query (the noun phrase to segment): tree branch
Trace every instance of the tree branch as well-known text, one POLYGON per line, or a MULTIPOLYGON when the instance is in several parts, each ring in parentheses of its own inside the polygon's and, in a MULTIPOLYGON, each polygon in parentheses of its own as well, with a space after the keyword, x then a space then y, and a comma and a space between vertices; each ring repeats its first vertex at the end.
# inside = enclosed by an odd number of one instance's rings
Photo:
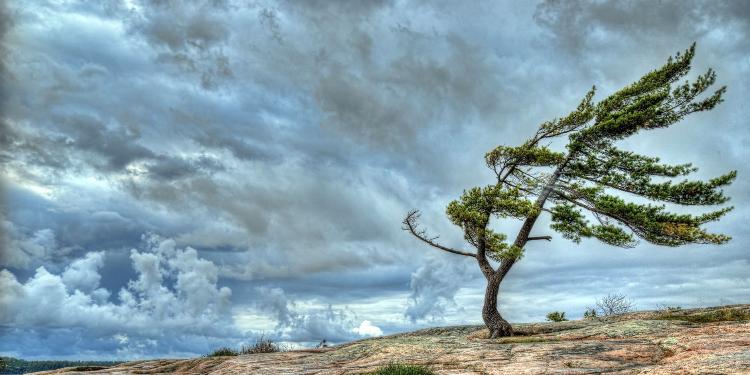
POLYGON ((407 215, 403 221, 404 226, 401 228, 406 231, 407 231, 420 240, 438 249, 451 253, 476 258, 475 254, 453 249, 439 244, 433 241, 438 237, 430 238, 425 231, 418 228, 418 219, 421 213, 417 210, 412 210, 407 215))
POLYGON ((552 237, 550 236, 532 236, 527 238, 527 241, 540 240, 544 240, 551 241, 552 237))
MULTIPOLYGON (((644 235, 642 230, 633 226, 625 219, 611 213, 600 210, 593 206, 579 202, 576 198, 572 198, 559 191, 554 191, 555 197, 557 198, 561 198, 577 206, 589 211, 595 215, 600 215, 613 219, 626 227, 639 237, 643 238, 644 235)), ((596 218, 601 221, 598 217, 596 218)))

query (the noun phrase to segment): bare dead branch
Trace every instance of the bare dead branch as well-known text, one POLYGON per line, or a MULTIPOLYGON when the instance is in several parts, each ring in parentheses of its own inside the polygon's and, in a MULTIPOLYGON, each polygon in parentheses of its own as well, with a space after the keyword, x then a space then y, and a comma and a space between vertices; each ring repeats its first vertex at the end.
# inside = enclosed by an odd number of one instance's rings
POLYGON ((596 305, 601 315, 606 317, 623 314, 633 310, 634 304, 626 295, 619 293, 611 293, 606 296, 596 301, 596 305))
POLYGON ((450 248, 439 244, 434 241, 439 237, 432 237, 428 236, 426 230, 419 228, 418 220, 421 215, 418 210, 412 210, 407 215, 403 221, 404 226, 401 228, 410 233, 420 240, 438 249, 455 254, 467 256, 476 258, 476 254, 466 252, 450 248))

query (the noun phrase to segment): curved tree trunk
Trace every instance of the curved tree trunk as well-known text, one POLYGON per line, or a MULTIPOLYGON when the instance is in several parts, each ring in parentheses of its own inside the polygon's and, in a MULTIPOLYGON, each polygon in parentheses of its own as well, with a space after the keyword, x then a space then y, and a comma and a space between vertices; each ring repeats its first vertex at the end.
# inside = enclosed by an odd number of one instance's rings
POLYGON ((490 338, 494 338, 508 336, 513 336, 513 331, 511 325, 501 316, 497 308, 497 301, 500 283, 502 279, 499 274, 494 274, 487 278, 488 283, 486 289, 484 304, 482 314, 483 319, 490 332, 490 338))
MULTIPOLYGON (((516 259, 504 259, 496 272, 491 271, 487 272, 483 264, 486 260, 484 253, 484 246, 479 251, 477 258, 488 282, 486 290, 482 315, 484 321, 490 332, 490 338, 509 336, 513 336, 513 331, 511 326, 500 314, 497 308, 497 300, 500 284, 515 263, 516 259)), ((554 183, 558 180, 572 156, 569 154, 565 161, 558 166, 541 193, 535 202, 535 206, 541 210, 552 191, 554 183)), ((530 233, 539 215, 539 213, 526 218, 514 242, 513 246, 520 248, 524 247, 528 241, 530 233)))

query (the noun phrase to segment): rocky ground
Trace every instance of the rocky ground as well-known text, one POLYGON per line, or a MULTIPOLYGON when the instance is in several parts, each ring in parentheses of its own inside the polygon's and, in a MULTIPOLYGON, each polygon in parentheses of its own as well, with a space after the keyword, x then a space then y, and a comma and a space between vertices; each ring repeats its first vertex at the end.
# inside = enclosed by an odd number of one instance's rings
POLYGON ((436 328, 359 341, 330 348, 228 357, 204 358, 188 360, 156 360, 131 362, 105 369, 61 369, 46 374, 163 374, 170 373, 193 374, 358 374, 370 372, 383 365, 391 363, 427 364, 438 374, 738 374, 750 374, 750 305, 735 305, 715 308, 640 312, 607 319, 515 325, 516 336, 497 339, 488 339, 486 330, 479 326, 463 326, 436 328))

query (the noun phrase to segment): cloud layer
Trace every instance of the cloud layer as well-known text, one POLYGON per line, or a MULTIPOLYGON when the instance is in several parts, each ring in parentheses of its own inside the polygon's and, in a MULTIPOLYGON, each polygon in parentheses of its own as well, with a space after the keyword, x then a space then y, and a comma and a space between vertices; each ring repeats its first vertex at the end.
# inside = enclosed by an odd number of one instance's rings
MULTIPOLYGON (((738 208, 712 229, 735 237, 727 246, 660 249, 646 244, 627 252, 584 240, 579 246, 556 237, 552 243, 533 244, 502 286, 500 305, 509 320, 538 320, 551 310, 565 310, 574 318, 597 298, 614 291, 629 294, 642 309, 661 303, 691 305, 747 302, 750 283, 744 226, 747 211, 750 133, 747 129, 750 62, 748 7, 740 2, 479 2, 464 4, 403 2, 171 1, 125 0, 108 2, 54 1, 5 4, 0 9, 0 76, 0 166, 3 171, 0 228, 2 287, 0 353, 26 357, 80 357, 103 358, 202 354, 216 346, 253 342, 257 334, 268 333, 280 340, 308 345, 413 329, 427 325, 479 322, 484 279, 472 263, 426 248, 399 230, 402 217, 411 208, 422 209, 425 226, 448 245, 462 247, 462 234, 445 219, 444 206, 467 188, 492 182, 481 157, 493 146, 522 142, 542 122, 569 112, 594 83, 603 97, 664 62, 665 58, 697 41, 696 74, 712 66, 729 89, 724 104, 674 126, 630 139, 622 146, 673 162, 694 162, 703 178, 736 168, 740 179, 726 191, 738 208)), ((514 231, 516 223, 498 223, 498 230, 514 231)), ((541 220, 538 235, 550 234, 541 220)))

